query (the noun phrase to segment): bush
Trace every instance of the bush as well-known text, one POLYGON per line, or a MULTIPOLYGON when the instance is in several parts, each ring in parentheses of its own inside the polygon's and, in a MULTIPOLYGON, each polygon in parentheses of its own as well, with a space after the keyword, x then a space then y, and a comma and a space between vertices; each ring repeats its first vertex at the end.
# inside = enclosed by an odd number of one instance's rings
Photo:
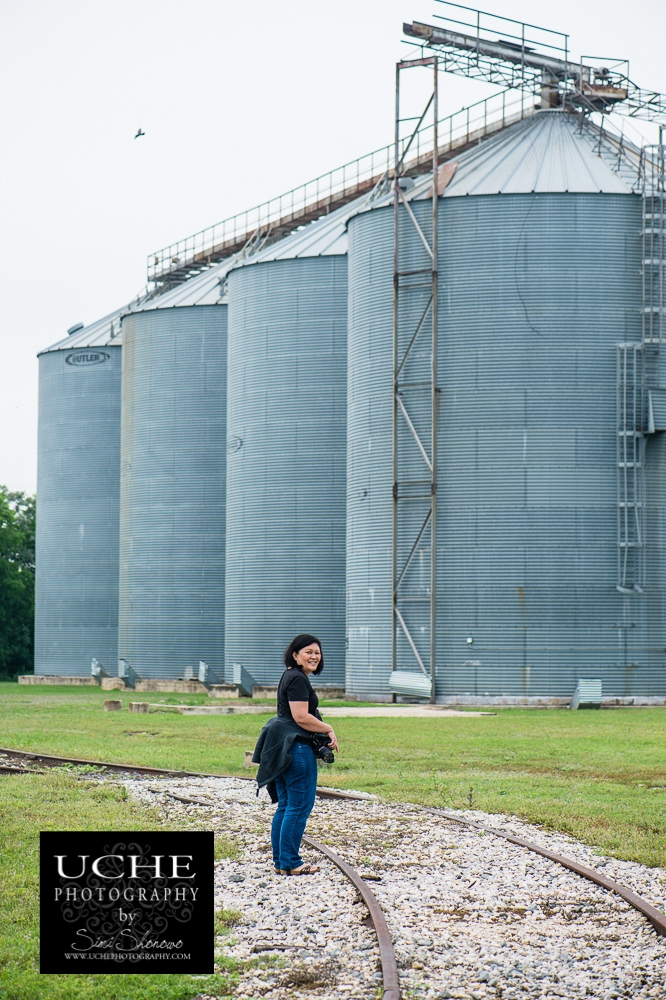
POLYGON ((10 492, 5 486, 0 486, 0 679, 12 679, 20 673, 33 672, 34 639, 35 540, 36 507, 34 497, 21 492, 10 492))

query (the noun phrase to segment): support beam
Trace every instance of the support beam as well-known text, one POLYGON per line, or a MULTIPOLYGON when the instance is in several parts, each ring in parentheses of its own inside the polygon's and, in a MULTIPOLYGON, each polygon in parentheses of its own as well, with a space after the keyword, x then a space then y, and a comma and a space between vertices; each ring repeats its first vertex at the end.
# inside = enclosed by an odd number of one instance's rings
POLYGON ((417 217, 401 184, 405 171, 406 153, 429 114, 432 119, 432 149, 429 166, 436 180, 440 161, 438 122, 438 86, 439 60, 436 56, 396 64, 396 79, 394 178, 393 374, 392 461, 393 479, 391 572, 392 576, 392 672, 418 669, 430 679, 430 697, 434 702, 436 683, 436 458, 437 381, 438 185, 434 181, 432 189, 431 236, 417 217), (417 67, 432 69, 432 90, 416 128, 405 136, 401 135, 400 82, 402 73, 417 67), (404 226, 415 234, 427 257, 428 266, 417 269, 425 280, 416 286, 402 280, 417 272, 403 263, 404 226), (429 572, 427 595, 416 587, 410 570, 417 552, 427 553, 429 572), (401 396, 405 388, 421 397, 420 413, 427 412, 427 424, 417 430, 401 396), (417 344, 431 359, 429 372, 404 380, 417 344), (414 492, 413 472, 402 471, 413 466, 410 447, 416 460, 424 466, 424 478, 418 480, 418 493, 414 492), (414 527, 415 508, 421 512, 414 527), (424 602, 427 606, 427 620, 423 616, 424 602))

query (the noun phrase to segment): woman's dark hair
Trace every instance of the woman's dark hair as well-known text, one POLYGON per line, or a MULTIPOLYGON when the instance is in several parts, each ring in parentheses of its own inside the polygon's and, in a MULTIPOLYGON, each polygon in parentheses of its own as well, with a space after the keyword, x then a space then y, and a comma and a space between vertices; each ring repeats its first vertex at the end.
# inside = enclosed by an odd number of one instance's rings
POLYGON ((297 653, 302 649, 312 644, 316 644, 320 647, 321 656, 319 664, 317 668, 313 673, 318 676, 322 671, 324 666, 324 656, 322 646, 320 640, 312 634, 303 633, 296 636, 286 648, 283 659, 286 668, 291 668, 302 669, 293 658, 293 654, 297 653))

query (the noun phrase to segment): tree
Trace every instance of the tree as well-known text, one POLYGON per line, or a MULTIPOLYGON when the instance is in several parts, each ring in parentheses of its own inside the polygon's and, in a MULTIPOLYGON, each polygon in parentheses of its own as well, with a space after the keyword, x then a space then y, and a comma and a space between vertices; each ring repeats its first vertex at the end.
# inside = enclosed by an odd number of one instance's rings
POLYGON ((12 492, 0 485, 0 677, 11 678, 20 673, 31 672, 33 668, 34 634, 35 545, 36 499, 22 492, 12 492))

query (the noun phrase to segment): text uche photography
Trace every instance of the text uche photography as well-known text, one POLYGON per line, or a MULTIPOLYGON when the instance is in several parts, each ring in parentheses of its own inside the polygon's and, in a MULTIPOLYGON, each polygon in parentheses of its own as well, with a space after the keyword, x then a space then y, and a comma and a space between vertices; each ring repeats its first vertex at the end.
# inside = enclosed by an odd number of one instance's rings
POLYGON ((152 832, 117 833, 45 832, 40 837, 41 920, 40 972, 74 974, 81 972, 139 972, 152 971, 213 973, 213 880, 214 836, 212 832, 152 832))

